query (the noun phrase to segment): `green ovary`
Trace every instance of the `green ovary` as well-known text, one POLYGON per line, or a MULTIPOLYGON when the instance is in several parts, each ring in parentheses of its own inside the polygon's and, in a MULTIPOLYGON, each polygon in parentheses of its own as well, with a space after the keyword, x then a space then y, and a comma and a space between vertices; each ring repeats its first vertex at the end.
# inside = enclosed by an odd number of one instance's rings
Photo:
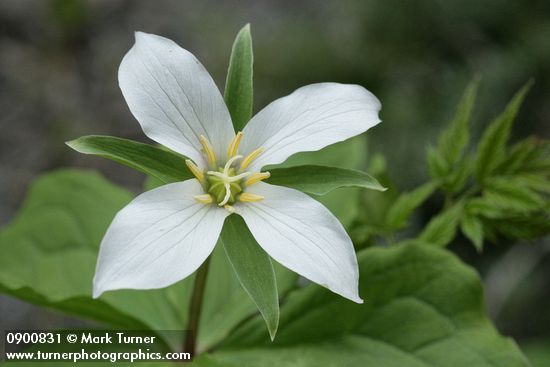
MULTIPOLYGON (((223 179, 217 176, 207 174, 206 178, 207 184, 207 192, 213 197, 215 202, 219 204, 224 201, 227 192, 224 183, 223 179)), ((230 187, 230 196, 226 204, 230 205, 234 204, 237 200, 237 196, 244 190, 240 184, 241 180, 233 182, 229 183, 230 187)), ((228 176, 230 177, 235 175, 235 169, 231 168, 228 172, 228 176)), ((221 173, 223 173, 223 167, 218 170, 221 173)))

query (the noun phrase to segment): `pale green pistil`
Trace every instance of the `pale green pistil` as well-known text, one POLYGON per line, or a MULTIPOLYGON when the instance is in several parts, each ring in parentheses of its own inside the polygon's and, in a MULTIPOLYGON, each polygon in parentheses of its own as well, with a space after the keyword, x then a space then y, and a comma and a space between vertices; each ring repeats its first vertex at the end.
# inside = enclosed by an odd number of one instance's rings
MULTIPOLYGON (((213 196, 215 202, 219 204, 223 202, 227 194, 225 182, 223 178, 216 175, 212 175, 207 172, 207 192, 213 196)), ((237 199, 237 195, 243 191, 241 184, 241 180, 229 182, 229 197, 226 204, 231 205, 235 203, 237 199)), ((229 171, 229 177, 235 176, 235 169, 231 168, 229 171)), ((223 173, 223 167, 218 170, 221 173, 223 173)))
POLYGON ((236 174, 236 170, 232 166, 233 163, 239 159, 244 158, 240 155, 236 155, 228 160, 223 168, 219 167, 218 171, 206 171, 206 182, 207 186, 206 189, 209 194, 212 195, 215 201, 219 206, 230 205, 235 203, 238 194, 242 193, 242 187, 241 183, 242 179, 251 174, 248 171, 240 174, 236 174))

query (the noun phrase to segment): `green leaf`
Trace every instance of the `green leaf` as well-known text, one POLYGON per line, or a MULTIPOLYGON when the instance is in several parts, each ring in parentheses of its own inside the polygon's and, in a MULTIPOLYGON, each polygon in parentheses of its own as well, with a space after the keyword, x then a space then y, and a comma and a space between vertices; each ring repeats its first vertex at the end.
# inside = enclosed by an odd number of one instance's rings
POLYGON ((182 181, 193 178, 185 163, 185 158, 168 150, 150 145, 116 137, 91 135, 92 136, 84 136, 66 143, 69 146, 80 153, 96 155, 113 160, 117 162, 156 178, 165 184, 178 181, 182 181))
POLYGON ((472 172, 473 165, 471 160, 465 157, 461 162, 457 164, 454 168, 448 175, 445 181, 442 186, 443 190, 444 190, 450 193, 456 193, 464 188, 472 172))
POLYGON ((357 305, 322 289, 311 287, 291 293, 282 309, 278 338, 272 344, 262 332, 262 319, 256 319, 244 325, 224 344, 207 358, 219 363, 244 367, 283 366, 321 366, 434 367, 474 366, 479 367, 528 367, 529 363, 512 340, 499 335, 484 312, 484 302, 481 282, 475 270, 467 266, 448 251, 430 246, 397 246, 389 248, 369 248, 358 255, 360 273, 360 294, 366 303, 357 305))
POLYGON ((515 240, 530 240, 539 239, 549 234, 550 232, 550 212, 536 211, 525 215, 513 215, 508 214, 508 217, 498 220, 488 221, 483 228, 487 228, 493 232, 501 234, 506 237, 515 240))
POLYGON ((550 348, 547 347, 550 345, 550 340, 546 335, 546 339, 541 338, 533 340, 528 340, 521 344, 521 346, 525 353, 528 357, 531 362, 533 367, 545 367, 550 366, 550 348))
POLYGON ((221 236, 221 240, 228 258, 242 286, 258 308, 266 323, 271 339, 274 339, 277 330, 279 319, 279 308, 277 286, 275 275, 270 257, 265 252, 256 241, 248 229, 242 217, 235 215, 231 215, 226 219, 221 236))
POLYGON ((57 309, 75 316, 91 319, 117 327, 126 327, 163 330, 175 325, 180 326, 178 314, 171 308, 163 291, 149 291, 145 292, 123 291, 109 294, 97 300, 91 298, 93 277, 99 243, 115 213, 130 201, 131 195, 128 191, 111 184, 96 173, 71 170, 63 170, 43 176, 34 183, 22 208, 15 219, 0 232, 0 291, 36 304, 57 309))
POLYGON ((453 240, 456 234, 456 231, 461 218, 463 206, 460 202, 434 217, 430 221, 419 237, 421 241, 442 247, 445 246, 453 240))
POLYGON ((460 227, 462 232, 474 245, 479 252, 481 252, 483 248, 483 225, 480 219, 476 216, 472 214, 465 211, 460 221, 460 227))
POLYGON ((511 149, 509 153, 503 161, 496 170, 497 171, 503 174, 513 174, 519 172, 523 170, 526 164, 534 160, 538 146, 537 139, 535 138, 529 138, 521 141, 515 144, 511 149))
POLYGON ((550 141, 546 140, 535 140, 536 147, 528 157, 525 161, 522 167, 521 171, 526 172, 541 174, 550 175, 550 141))
POLYGON ((503 160, 505 156, 505 152, 506 144, 510 136, 512 124, 525 97, 532 83, 530 81, 522 88, 516 94, 505 108, 504 112, 495 119, 489 126, 484 133, 479 144, 476 158, 475 167, 476 176, 479 182, 484 182, 486 178, 490 176, 503 160))
POLYGON ((428 164, 431 177, 440 182, 441 189, 449 193, 454 193, 460 191, 464 186, 470 174, 470 161, 463 156, 464 151, 468 144, 470 135, 469 130, 470 121, 479 83, 479 78, 477 78, 468 85, 458 106, 455 116, 449 125, 441 134, 438 143, 437 148, 428 147, 428 164))
POLYGON ((523 174, 519 174, 514 176, 515 182, 523 186, 524 186, 533 191, 545 194, 550 194, 550 179, 542 174, 534 174, 527 173, 523 174))
MULTIPOLYGON (((363 169, 366 165, 366 155, 367 147, 365 136, 358 136, 347 140, 334 144, 314 152, 304 152, 298 153, 292 156, 283 163, 279 165, 265 167, 264 169, 270 171, 274 169, 285 168, 307 165, 314 165, 331 166, 349 169, 363 169)), ((315 196, 313 197, 327 207, 340 221, 345 226, 349 227, 355 219, 362 208, 360 200, 361 189, 349 187, 349 188, 344 187, 333 191, 323 196, 315 196)))
POLYGON ((435 179, 441 180, 448 174, 451 168, 448 164, 444 159, 441 153, 435 148, 431 146, 428 146, 427 153, 427 159, 430 176, 435 179))
POLYGON ((188 363, 188 367, 238 367, 238 365, 230 364, 223 362, 219 361, 211 356, 207 354, 202 354, 193 359, 193 360, 189 365, 188 363))
POLYGON ((506 212, 495 206, 493 202, 487 200, 483 197, 476 197, 467 200, 466 205, 466 210, 471 214, 485 218, 490 218, 495 219, 505 217, 510 214, 506 212))
POLYGON ((474 105, 476 98, 479 82, 479 78, 476 78, 468 85, 458 106, 454 117, 449 126, 443 132, 440 137, 438 145, 438 151, 449 167, 451 167, 458 162, 461 157, 463 152, 469 141, 469 126, 474 105))
POLYGON ((386 221, 388 226, 391 228, 398 229, 402 228, 406 225, 409 218, 412 214, 414 210, 420 206, 435 190, 437 186, 434 182, 429 182, 421 186, 410 192, 401 194, 395 202, 389 209, 386 221))
MULTIPOLYGON (((216 246, 211 258, 200 323, 197 349, 201 351, 208 350, 227 337, 235 327, 251 316, 257 313, 257 307, 243 288, 222 246, 216 246)), ((297 277, 295 273, 275 263, 273 265, 275 272, 279 294, 284 295, 294 287, 297 277)), ((183 314, 187 315, 187 306, 185 294, 182 300, 172 302, 173 307, 183 314)), ((191 283, 193 279, 186 280, 182 283, 191 283)), ((263 331, 267 334, 264 322, 263 331)))
POLYGON ((342 187, 358 187, 381 191, 386 190, 376 179, 366 173, 356 170, 314 165, 307 165, 286 168, 270 169, 271 177, 266 181, 271 184, 285 186, 292 188, 311 194, 320 195, 324 195, 335 189, 342 187))
POLYGON ((520 212, 540 209, 544 202, 543 198, 533 191, 520 180, 513 176, 508 177, 497 177, 487 180, 484 192, 484 199, 493 206, 502 210, 510 210, 520 212))
POLYGON ((225 87, 224 98, 230 112, 234 127, 236 131, 241 131, 252 116, 253 98, 253 57, 252 40, 250 32, 250 26, 248 23, 239 31, 234 42, 232 49, 225 87))

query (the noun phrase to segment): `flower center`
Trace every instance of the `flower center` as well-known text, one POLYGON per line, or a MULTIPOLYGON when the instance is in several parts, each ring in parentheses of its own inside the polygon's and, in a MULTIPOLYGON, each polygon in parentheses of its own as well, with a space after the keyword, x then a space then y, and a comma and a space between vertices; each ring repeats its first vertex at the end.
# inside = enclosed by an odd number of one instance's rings
POLYGON ((232 167, 233 163, 244 157, 240 155, 236 155, 228 160, 224 167, 217 170, 219 171, 207 171, 208 193, 213 196, 215 201, 217 202, 219 206, 223 206, 227 204, 232 205, 236 200, 236 196, 242 192, 243 190, 241 183, 243 179, 251 174, 250 172, 244 172, 236 175, 236 168, 232 167))
POLYGON ((232 141, 228 150, 228 159, 223 167, 218 165, 216 156, 211 144, 204 136, 200 135, 200 142, 202 146, 211 170, 203 171, 190 160, 186 160, 186 165, 200 183, 204 189, 205 193, 194 197, 198 202, 205 204, 215 203, 219 206, 223 207, 230 212, 234 211, 232 205, 238 201, 245 202, 251 202, 263 200, 262 196, 245 192, 246 188, 271 176, 269 172, 250 172, 246 170, 250 163, 262 153, 263 148, 258 148, 245 157, 238 154, 238 147, 243 134, 239 132, 232 141), (236 163, 240 160, 240 164, 236 163))

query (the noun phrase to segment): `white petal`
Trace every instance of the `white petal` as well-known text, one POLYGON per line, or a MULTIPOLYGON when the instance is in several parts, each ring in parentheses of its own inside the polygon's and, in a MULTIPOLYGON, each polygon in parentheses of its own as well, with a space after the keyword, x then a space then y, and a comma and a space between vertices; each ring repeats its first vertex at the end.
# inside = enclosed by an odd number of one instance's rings
POLYGON ((380 122, 378 115, 381 105, 378 99, 371 93, 361 86, 332 83, 321 83, 306 86, 298 89, 290 95, 274 101, 252 118, 243 131, 243 135, 240 152, 245 155, 262 146, 264 151, 250 166, 250 170, 259 171, 264 165, 281 163, 293 154, 303 151, 315 151, 332 144, 349 138, 362 133, 380 122))
POLYGON ((94 279, 94 297, 98 297, 105 291, 117 289, 151 289, 165 287, 190 275, 200 266, 212 251, 220 234, 227 211, 212 205, 206 205, 196 202, 192 197, 203 193, 200 184, 195 180, 169 184, 141 194, 117 214, 102 241, 94 279))
POLYGON ((223 98, 211 77, 201 63, 190 53, 169 39, 137 31, 135 44, 125 56, 119 68, 119 85, 131 111, 142 127, 146 135, 161 144, 192 159, 201 166, 205 164, 203 156, 200 152, 201 146, 199 140, 201 134, 209 139, 219 157, 225 157, 229 145, 234 135, 231 119, 223 98))
POLYGON ((264 200, 257 202, 238 203, 235 207, 237 213, 242 216, 251 232, 262 248, 272 257, 281 264, 312 281, 326 287, 336 293, 358 303, 363 303, 358 294, 358 265, 352 242, 339 221, 321 204, 303 193, 293 189, 261 183, 249 187, 246 192, 264 196, 264 200))

